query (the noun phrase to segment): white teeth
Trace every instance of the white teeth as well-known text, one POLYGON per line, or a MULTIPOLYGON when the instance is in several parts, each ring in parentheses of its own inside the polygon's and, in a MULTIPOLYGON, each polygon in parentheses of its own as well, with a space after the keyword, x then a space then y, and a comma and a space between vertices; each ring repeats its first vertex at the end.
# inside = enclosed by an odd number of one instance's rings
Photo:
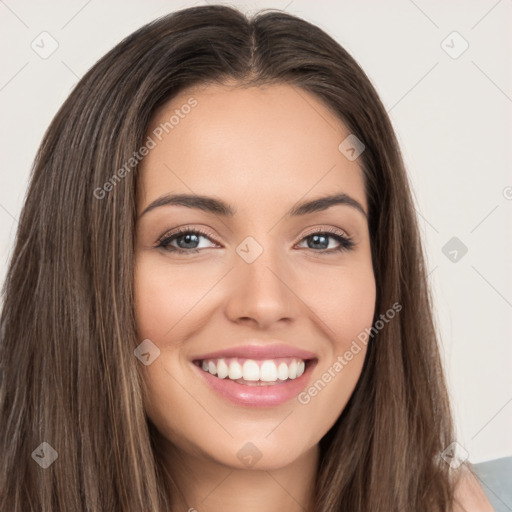
POLYGON ((235 358, 224 359, 206 360, 201 361, 201 368, 205 371, 222 379, 227 378, 231 380, 237 381, 241 380, 249 382, 266 382, 270 383, 280 381, 293 380, 304 374, 306 364, 304 360, 287 358, 283 361, 278 359, 277 361, 271 360, 258 361, 249 359, 243 360, 235 358))
POLYGON ((297 376, 297 365, 296 361, 292 361, 292 363, 290 364, 288 369, 289 375, 288 374, 289 379, 295 379, 297 376))
POLYGON ((223 359, 219 359, 217 363, 217 376, 222 379, 226 378, 228 376, 229 372, 229 368, 226 363, 223 359))
POLYGON ((237 361, 233 361, 229 366, 229 373, 228 375, 230 380, 237 380, 243 377, 242 366, 237 361))
POLYGON ((217 372, 216 365, 214 362, 210 361, 208 364, 208 370, 212 375, 216 375, 217 372))
POLYGON ((277 377, 281 380, 287 380, 289 376, 289 371, 288 366, 286 363, 282 362, 283 363, 280 363, 277 369, 277 377))
POLYGON ((277 379, 277 368, 275 362, 271 360, 265 360, 262 365, 260 369, 260 380, 267 382, 275 382, 277 379))
POLYGON ((246 360, 243 365, 243 379, 247 381, 258 381, 260 378, 260 372, 259 365, 255 361, 251 360, 246 360))

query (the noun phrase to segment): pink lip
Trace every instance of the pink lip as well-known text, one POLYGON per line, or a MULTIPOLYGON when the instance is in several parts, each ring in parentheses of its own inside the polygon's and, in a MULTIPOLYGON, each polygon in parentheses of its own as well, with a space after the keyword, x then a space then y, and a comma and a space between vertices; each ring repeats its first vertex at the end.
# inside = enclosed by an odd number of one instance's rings
POLYGON ((201 354, 193 357, 193 360, 199 360, 223 358, 234 357, 250 359, 271 359, 285 357, 293 357, 305 360, 312 359, 317 357, 314 353, 302 350, 292 346, 280 343, 270 344, 267 340, 264 344, 249 344, 241 346, 233 347, 227 349, 201 354))
POLYGON ((306 362, 305 372, 298 378, 266 386, 251 386, 235 382, 226 378, 221 379, 203 370, 198 366, 192 363, 192 366, 212 389, 222 397, 238 405, 257 407, 267 407, 280 405, 296 397, 299 393, 305 389, 317 362, 316 358, 315 360, 306 362))

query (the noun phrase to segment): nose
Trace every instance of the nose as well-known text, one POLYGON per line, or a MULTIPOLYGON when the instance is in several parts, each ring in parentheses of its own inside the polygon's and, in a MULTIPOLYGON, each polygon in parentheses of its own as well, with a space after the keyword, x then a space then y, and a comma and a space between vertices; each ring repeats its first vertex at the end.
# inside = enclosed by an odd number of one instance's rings
POLYGON ((293 277, 288 265, 280 255, 268 248, 264 248, 263 252, 253 261, 237 254, 235 266, 230 277, 226 310, 226 314, 232 322, 254 324, 260 328, 269 328, 275 324, 292 321, 298 310, 297 297, 293 291, 293 277))

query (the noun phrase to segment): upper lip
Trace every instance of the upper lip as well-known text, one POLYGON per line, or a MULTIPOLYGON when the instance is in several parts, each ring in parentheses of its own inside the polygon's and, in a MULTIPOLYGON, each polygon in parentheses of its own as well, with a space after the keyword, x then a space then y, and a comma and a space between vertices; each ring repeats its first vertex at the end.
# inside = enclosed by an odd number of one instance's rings
POLYGON ((197 355, 193 357, 193 360, 199 360, 214 359, 234 357, 249 359, 269 359, 291 357, 306 360, 316 358, 316 354, 279 342, 269 342, 268 340, 263 342, 254 341, 249 344, 236 346, 212 352, 197 355))

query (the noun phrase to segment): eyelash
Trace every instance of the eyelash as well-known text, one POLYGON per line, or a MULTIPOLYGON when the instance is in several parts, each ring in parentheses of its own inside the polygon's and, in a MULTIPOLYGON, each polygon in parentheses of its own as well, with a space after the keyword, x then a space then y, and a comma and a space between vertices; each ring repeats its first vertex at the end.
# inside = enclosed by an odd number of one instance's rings
MULTIPOLYGON (((210 233, 201 230, 185 227, 179 229, 167 237, 165 234, 157 243, 156 248, 162 248, 169 252, 180 255, 189 255, 197 253, 203 249, 182 249, 168 245, 173 241, 187 234, 192 234, 212 239, 211 241, 215 242, 215 237, 210 233)), ((315 231, 304 236, 301 241, 315 235, 328 235, 328 238, 335 238, 339 243, 339 247, 332 249, 326 249, 318 251, 310 248, 314 252, 319 252, 322 254, 330 254, 343 252, 352 250, 355 244, 349 236, 343 235, 337 230, 333 229, 325 229, 327 230, 315 231)))

